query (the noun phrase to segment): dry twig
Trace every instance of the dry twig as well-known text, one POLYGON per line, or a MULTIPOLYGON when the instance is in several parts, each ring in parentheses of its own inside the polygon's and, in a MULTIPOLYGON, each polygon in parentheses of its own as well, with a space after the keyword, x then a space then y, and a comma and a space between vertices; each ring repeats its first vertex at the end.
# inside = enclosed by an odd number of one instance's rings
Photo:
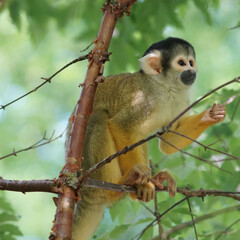
POLYGON ((30 146, 16 151, 17 150, 13 149, 12 153, 7 154, 1 157, 0 156, 0 160, 7 158, 11 156, 17 156, 17 154, 22 152, 30 150, 35 149, 42 146, 50 143, 57 140, 57 139, 61 138, 66 130, 66 128, 61 134, 55 137, 54 138, 55 131, 53 131, 50 137, 51 138, 47 138, 46 136, 46 132, 44 132, 44 136, 38 141, 30 146))
POLYGON ((85 54, 87 55, 81 56, 75 59, 69 63, 64 66, 51 76, 47 78, 41 77, 41 79, 45 80, 44 82, 40 84, 36 87, 30 91, 23 95, 4 105, 1 105, 0 110, 5 110, 6 107, 14 103, 36 91, 47 83, 51 83, 52 78, 55 77, 55 76, 66 68, 75 63, 89 58, 88 57, 89 54, 85 54))

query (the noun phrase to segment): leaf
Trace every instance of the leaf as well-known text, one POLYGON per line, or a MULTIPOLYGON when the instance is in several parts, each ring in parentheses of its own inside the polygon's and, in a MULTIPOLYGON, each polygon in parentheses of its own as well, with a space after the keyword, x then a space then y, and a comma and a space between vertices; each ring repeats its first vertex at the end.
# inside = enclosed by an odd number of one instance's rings
POLYGON ((109 239, 109 232, 107 232, 102 235, 98 237, 94 236, 93 235, 93 239, 98 240, 104 240, 109 239))
POLYGON ((158 205, 160 212, 163 212, 173 205, 175 202, 173 198, 169 198, 169 199, 158 203, 158 205))
POLYGON ((168 218, 164 217, 162 221, 161 222, 162 224, 170 228, 172 227, 172 221, 168 218))
POLYGON ((121 235, 127 231, 127 229, 132 225, 128 224, 122 224, 124 225, 120 225, 114 228, 112 232, 111 232, 109 236, 111 237, 109 238, 115 239, 117 239, 115 238, 119 239, 121 235))
POLYGON ((0 209, 3 209, 4 211, 8 211, 12 213, 14 212, 14 211, 9 202, 7 202, 4 196, 0 196, 0 209))
POLYGON ((128 198, 124 198, 117 202, 113 207, 109 208, 109 212, 111 216, 113 222, 114 221, 117 219, 118 219, 118 223, 121 224, 125 223, 125 221, 130 214, 132 216, 136 214, 137 207, 133 207, 136 205, 140 205, 139 204, 136 200, 136 202, 132 201, 128 198))
POLYGON ((2 213, 0 215, 0 224, 1 222, 12 221, 17 221, 18 219, 18 217, 14 216, 16 215, 6 213, 6 212, 2 213))
POLYGON ((149 227, 151 228, 148 228, 144 234, 141 239, 143 240, 147 240, 152 239, 153 235, 153 227, 149 227))
POLYGON ((181 223, 182 221, 182 219, 181 214, 179 214, 175 212, 170 212, 169 211, 168 216, 175 225, 176 223, 176 225, 181 223))
POLYGON ((20 17, 21 9, 21 1, 17 0, 13 0, 9 2, 9 7, 8 5, 9 11, 9 13, 13 23, 20 29, 21 23, 21 15, 20 17))
POLYGON ((194 0, 195 5, 196 5, 203 14, 208 24, 211 24, 212 22, 211 17, 209 13, 208 8, 207 1, 203 0, 194 0))
POLYGON ((177 208, 171 211, 174 212, 184 214, 189 215, 189 209, 187 208, 177 208))
POLYGON ((6 233, 10 233, 11 235, 22 236, 22 234, 18 227, 14 225, 10 224, 0 224, 0 234, 1 232, 6 233))
POLYGON ((136 225, 149 222, 154 220, 152 219, 154 218, 149 217, 144 219, 140 219, 133 225, 136 225))

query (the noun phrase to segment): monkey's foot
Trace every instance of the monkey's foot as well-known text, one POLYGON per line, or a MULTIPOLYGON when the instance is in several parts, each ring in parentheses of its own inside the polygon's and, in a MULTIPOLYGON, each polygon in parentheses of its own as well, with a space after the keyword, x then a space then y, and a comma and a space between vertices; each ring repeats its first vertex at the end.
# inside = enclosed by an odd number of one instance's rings
POLYGON ((150 169, 147 165, 141 164, 137 164, 133 166, 126 176, 123 181, 124 184, 129 185, 142 185, 147 183, 148 181, 149 183, 151 172, 150 174, 150 169))
POLYGON ((225 118, 226 114, 226 110, 225 106, 221 104, 217 104, 216 106, 215 102, 212 107, 206 110, 206 111, 202 119, 200 120, 203 122, 216 122, 221 121, 225 118))
POLYGON ((150 201, 154 198, 155 194, 155 186, 150 182, 147 183, 142 185, 138 185, 136 186, 137 188, 137 199, 145 202, 149 202, 150 201))
POLYGON ((176 186, 176 182, 174 177, 169 171, 165 169, 165 170, 160 171, 151 178, 151 182, 156 186, 161 189, 163 188, 163 184, 162 184, 166 179, 167 181, 167 189, 171 197, 174 197, 176 192, 177 187, 176 186))

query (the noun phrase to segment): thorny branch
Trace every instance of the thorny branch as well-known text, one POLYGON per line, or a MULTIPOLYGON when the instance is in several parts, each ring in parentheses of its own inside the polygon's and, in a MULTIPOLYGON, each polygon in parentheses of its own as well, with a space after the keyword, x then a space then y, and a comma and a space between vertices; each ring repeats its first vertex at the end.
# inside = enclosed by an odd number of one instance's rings
POLYGON ((40 84, 36 87, 30 91, 23 95, 4 105, 1 105, 0 110, 5 110, 6 107, 10 105, 27 96, 36 91, 47 83, 51 83, 52 78, 55 77, 55 76, 66 68, 73 64, 77 62, 82 61, 86 59, 88 59, 89 54, 85 54, 87 55, 81 56, 79 57, 70 62, 64 66, 51 76, 47 78, 42 77, 41 79, 45 80, 44 82, 40 84))
MULTIPOLYGON (((178 187, 176 192, 184 195, 188 197, 199 197, 203 198, 207 196, 220 196, 232 198, 236 200, 240 201, 240 192, 223 191, 219 190, 205 190, 202 188, 198 190, 191 190, 188 188, 182 188, 178 187)), ((137 187, 118 184, 109 183, 101 181, 94 179, 86 179, 83 183, 84 186, 94 188, 98 188, 102 189, 115 191, 120 192, 132 193, 136 193, 136 188, 137 187)), ((166 192, 168 191, 166 186, 163 187, 165 188, 161 189, 156 188, 156 192, 162 192, 162 191, 166 192)))
POLYGON ((62 192, 61 188, 59 186, 58 188, 58 183, 56 179, 50 180, 33 180, 29 181, 9 180, 5 180, 0 177, 0 190, 4 190, 22 192, 22 193, 31 192, 42 192, 57 193, 62 192))
MULTIPOLYGON (((55 193, 61 191, 61 185, 56 179, 50 180, 31 180, 27 181, 9 180, 5 180, 0 177, 0 190, 16 191, 21 192, 34 192, 39 191, 55 193), (58 186, 56 191, 56 187, 53 191, 49 188, 58 186), (41 187, 38 186, 40 183, 41 187)), ((188 188, 184 188, 178 187, 176 192, 184 195, 188 197, 198 197, 203 198, 207 196, 219 196, 232 198, 236 200, 240 201, 240 192, 236 192, 216 190, 206 190, 202 189, 196 190, 191 190, 188 188)), ((87 179, 82 183, 84 187, 86 187, 102 189, 114 191, 119 192, 132 193, 136 193, 136 186, 130 186, 124 185, 105 182, 99 180, 93 179, 87 179)), ((156 192, 167 192, 167 186, 164 186, 163 189, 156 188, 156 192)))

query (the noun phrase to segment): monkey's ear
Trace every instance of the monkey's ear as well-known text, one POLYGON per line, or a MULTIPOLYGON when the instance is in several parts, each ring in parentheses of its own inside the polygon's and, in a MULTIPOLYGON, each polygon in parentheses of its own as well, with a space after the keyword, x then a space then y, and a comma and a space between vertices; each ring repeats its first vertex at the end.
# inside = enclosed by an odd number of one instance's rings
POLYGON ((143 57, 139 59, 140 65, 141 70, 142 70, 147 74, 151 75, 155 75, 160 74, 162 70, 161 61, 161 55, 160 51, 154 50, 156 51, 153 51, 143 57))

